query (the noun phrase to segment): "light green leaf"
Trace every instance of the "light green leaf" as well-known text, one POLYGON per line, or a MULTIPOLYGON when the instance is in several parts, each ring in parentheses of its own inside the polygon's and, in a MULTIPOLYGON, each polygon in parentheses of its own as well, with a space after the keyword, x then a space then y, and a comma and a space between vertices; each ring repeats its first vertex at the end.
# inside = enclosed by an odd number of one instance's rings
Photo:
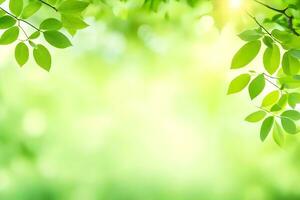
POLYGON ((264 141, 267 137, 272 128, 274 122, 274 118, 275 117, 271 116, 267 118, 263 121, 263 122, 261 126, 260 133, 260 137, 261 141, 264 141))
POLYGON ((29 55, 29 50, 26 44, 22 42, 21 42, 16 46, 15 51, 15 56, 16 60, 21 67, 28 61, 29 55))
POLYGON ((242 47, 234 56, 232 61, 231 68, 232 69, 242 68, 243 67, 250 63, 257 55, 258 54, 261 47, 261 42, 258 40, 253 41, 249 42, 242 47))
POLYGON ((13 26, 15 27, 12 27, 6 30, 2 35, 0 39, 0 45, 6 45, 12 43, 17 40, 17 39, 19 35, 19 28, 17 26, 13 26))
POLYGON ((30 2, 24 9, 22 13, 22 18, 25 19, 26 19, 32 16, 33 15, 41 8, 42 4, 41 2, 37 1, 32 1, 34 2, 30 2))
POLYGON ((282 68, 285 74, 289 75, 293 75, 297 74, 300 69, 300 64, 299 60, 295 57, 288 51, 289 52, 287 52, 283 55, 282 68))
POLYGON ((280 63, 280 51, 279 47, 275 44, 273 44, 272 48, 268 47, 265 51, 264 53, 263 60, 264 66, 267 72, 272 75, 273 74, 276 72, 279 67, 280 63))
POLYGON ((63 1, 61 5, 58 7, 58 11, 62 13, 66 13, 73 14, 79 13, 86 9, 89 4, 89 3, 83 1, 73 0, 65 0, 67 1, 63 1))
POLYGON ((241 33, 238 35, 242 40, 247 41, 252 41, 260 39, 263 35, 262 33, 257 31, 256 29, 251 29, 253 30, 246 30, 241 33))
POLYGON ((48 71, 50 70, 51 66, 51 56, 47 48, 40 44, 36 45, 33 51, 34 58, 37 64, 44 69, 48 71))
POLYGON ((249 74, 242 74, 240 75, 234 79, 232 81, 229 86, 229 88, 227 94, 231 94, 236 93, 241 91, 247 86, 250 81, 250 77, 251 78, 249 74))
POLYGON ((249 85, 248 89, 250 97, 252 100, 258 96, 263 90, 265 86, 265 79, 263 74, 258 75, 254 80, 253 79, 249 85))
POLYGON ((279 100, 280 96, 280 92, 277 90, 271 92, 267 95, 266 95, 262 102, 262 106, 265 107, 271 106, 273 105, 279 100))
POLYGON ((285 108, 288 100, 288 96, 287 94, 283 94, 277 103, 271 107, 271 111, 273 112, 277 112, 285 108))
POLYGON ((273 128, 273 138, 276 144, 280 146, 281 148, 284 144, 285 139, 283 131, 278 123, 277 124, 276 120, 273 128))
POLYGON ((61 17, 63 25, 66 29, 71 29, 76 30, 85 28, 89 25, 83 21, 79 16, 72 15, 68 15, 62 14, 62 17, 61 17))
POLYGON ((257 111, 253 113, 252 113, 245 118, 245 121, 253 123, 258 122, 265 118, 266 114, 266 112, 264 111, 257 111))
POLYGON ((12 13, 16 16, 18 17, 18 15, 19 17, 23 9, 23 0, 10 0, 9 4, 9 8, 12 13))

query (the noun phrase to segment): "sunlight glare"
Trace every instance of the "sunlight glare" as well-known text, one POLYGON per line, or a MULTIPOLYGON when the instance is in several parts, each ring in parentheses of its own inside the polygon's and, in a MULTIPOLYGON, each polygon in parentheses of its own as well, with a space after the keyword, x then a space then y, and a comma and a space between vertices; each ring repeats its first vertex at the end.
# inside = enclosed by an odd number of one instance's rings
POLYGON ((242 2, 241 1, 243 0, 230 0, 230 2, 229 3, 231 8, 233 9, 237 9, 241 7, 242 2))

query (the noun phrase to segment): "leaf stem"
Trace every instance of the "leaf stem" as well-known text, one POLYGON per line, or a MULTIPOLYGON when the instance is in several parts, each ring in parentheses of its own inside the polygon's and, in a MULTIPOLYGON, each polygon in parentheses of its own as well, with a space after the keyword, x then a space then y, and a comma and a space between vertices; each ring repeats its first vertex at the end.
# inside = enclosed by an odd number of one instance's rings
POLYGON ((265 73, 263 73, 264 75, 270 78, 275 79, 280 79, 277 77, 271 76, 265 73))
POLYGON ((281 118, 281 116, 277 115, 266 109, 260 106, 256 106, 257 108, 261 110, 266 112, 271 115, 278 118, 281 118))
POLYGON ((18 26, 22 31, 26 37, 27 39, 23 41, 28 41, 29 40, 29 36, 28 35, 22 26, 21 27, 19 20, 18 22, 18 26))

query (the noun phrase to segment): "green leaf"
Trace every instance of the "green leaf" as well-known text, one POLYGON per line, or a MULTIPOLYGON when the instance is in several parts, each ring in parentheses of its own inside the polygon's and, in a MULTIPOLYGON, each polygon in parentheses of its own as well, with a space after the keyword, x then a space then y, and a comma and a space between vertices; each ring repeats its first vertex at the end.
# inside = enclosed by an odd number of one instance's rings
POLYGON ((24 9, 22 13, 22 18, 25 19, 26 19, 32 16, 33 15, 41 8, 42 4, 41 2, 37 1, 32 1, 34 2, 30 2, 24 9))
POLYGON ((16 46, 15 51, 15 57, 17 62, 21 67, 28 61, 29 55, 29 50, 26 44, 22 42, 21 42, 16 46))
POLYGON ((58 30, 62 28, 62 23, 58 20, 54 18, 49 18, 45 20, 40 24, 40 29, 45 30, 58 30))
POLYGON ((300 93, 290 93, 288 96, 288 104, 293 108, 295 108, 298 103, 299 105, 300 101, 300 93))
POLYGON ((286 117, 296 121, 300 119, 300 113, 298 111, 294 110, 286 110, 288 111, 284 111, 281 115, 282 117, 286 117))
POLYGON ((298 79, 298 75, 293 75, 295 76, 287 76, 279 78, 279 83, 284 86, 284 88, 288 89, 292 89, 299 88, 300 86, 300 81, 298 80, 296 79, 298 79))
POLYGON ((271 34, 272 34, 272 36, 276 38, 278 40, 282 42, 289 42, 291 40, 292 36, 293 35, 288 32, 284 31, 283 31, 276 29, 274 29, 271 34))
POLYGON ((264 44, 268 47, 272 48, 274 43, 274 42, 272 38, 268 36, 265 36, 263 39, 264 44))
POLYGON ((280 98, 278 102, 274 105, 271 107, 271 112, 276 112, 281 110, 285 108, 288 100, 288 96, 287 94, 283 94, 280 98))
POLYGON ((256 29, 251 29, 253 30, 246 30, 241 33, 238 35, 242 40, 247 41, 252 41, 260 39, 263 35, 262 33, 257 31, 256 29))
POLYGON ((58 7, 58 11, 62 13, 66 13, 73 14, 79 13, 86 9, 89 4, 89 3, 83 1, 73 0, 65 0, 67 1, 63 1, 61 5, 58 7))
POLYGON ((266 114, 266 112, 264 111, 257 111, 253 113, 252 113, 245 118, 245 121, 249 122, 254 123, 258 122, 265 118, 266 114))
POLYGON ((258 40, 253 41, 249 42, 242 47, 234 56, 232 61, 231 68, 232 69, 242 68, 243 67, 250 63, 257 55, 258 54, 261 47, 261 42, 258 40))
POLYGON ((299 60, 295 57, 288 51, 289 52, 287 52, 283 55, 282 68, 285 74, 289 75, 293 75, 297 74, 300 69, 300 64, 299 60))
POLYGON ((273 128, 273 138, 276 144, 280 146, 281 148, 284 144, 285 139, 283 131, 278 123, 277 124, 276 120, 273 128))
POLYGON ((48 71, 50 70, 51 66, 51 56, 47 48, 40 44, 37 44, 33 51, 33 55, 36 62, 39 66, 48 71))
POLYGON ((40 36, 40 32, 38 31, 37 31, 33 33, 29 36, 29 39, 32 39, 30 40, 38 38, 40 36))
POLYGON ((249 74, 242 74, 240 75, 234 79, 232 81, 229 86, 229 88, 227 94, 231 94, 236 93, 241 91, 247 86, 250 81, 250 77, 251 78, 249 74))
POLYGON ((66 48, 72 45, 68 38, 65 35, 58 31, 45 31, 44 33, 43 31, 44 37, 48 43, 57 48, 66 48))
POLYGON ((12 27, 6 30, 2 35, 0 39, 0 45, 6 45, 12 43, 17 40, 17 39, 19 35, 19 28, 15 26, 13 27, 12 27))
POLYGON ((253 79, 249 85, 248 89, 251 100, 252 100, 258 96, 263 90, 265 86, 265 79, 263 74, 258 75, 254 80, 253 79))
POLYGON ((0 29, 6 29, 12 27, 14 24, 15 26, 16 21, 17 20, 12 17, 8 15, 6 15, 0 18, 0 29))
POLYGON ((68 15, 62 14, 62 17, 61 17, 63 25, 66 29, 71 29, 76 30, 85 28, 89 25, 87 24, 78 16, 72 15, 68 15))
POLYGON ((262 106, 265 107, 271 106, 273 105, 279 100, 280 96, 280 92, 277 90, 271 92, 267 95, 266 95, 262 102, 262 106))
POLYGON ((265 51, 263 56, 263 60, 264 66, 267 72, 272 75, 273 74, 276 72, 279 67, 280 63, 280 51, 279 47, 275 44, 273 44, 272 48, 268 47, 265 51))
POLYGON ((288 133, 292 134, 296 134, 298 132, 297 129, 296 125, 294 121, 290 119, 285 117, 281 117, 281 123, 284 130, 288 133))
POLYGON ((9 4, 9 8, 12 13, 16 16, 18 17, 18 15, 19 17, 23 9, 23 0, 10 0, 9 4))
POLYGON ((260 137, 261 141, 264 141, 267 137, 272 128, 274 122, 274 118, 275 117, 271 116, 267 118, 263 121, 263 122, 261 126, 260 133, 260 137))

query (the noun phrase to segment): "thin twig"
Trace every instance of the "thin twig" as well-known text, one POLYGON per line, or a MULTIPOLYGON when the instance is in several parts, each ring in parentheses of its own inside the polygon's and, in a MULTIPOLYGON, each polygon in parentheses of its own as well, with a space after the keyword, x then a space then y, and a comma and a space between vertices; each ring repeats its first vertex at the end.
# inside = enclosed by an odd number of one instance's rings
POLYGON ((42 0, 39 0, 40 2, 46 5, 51 8, 57 12, 59 10, 57 8, 46 2, 42 0))
POLYGON ((25 20, 19 18, 11 13, 7 11, 1 7, 0 8, 0 9, 6 13, 8 15, 14 18, 18 21, 20 22, 20 21, 25 23, 33 28, 38 31, 41 32, 41 30, 29 22, 25 20))
POLYGON ((265 73, 263 73, 264 75, 270 78, 275 79, 280 79, 277 77, 271 76, 265 73))
POLYGON ((294 27, 293 21, 294 17, 294 16, 291 15, 290 17, 287 13, 287 11, 288 7, 284 9, 278 9, 270 6, 260 1, 256 0, 253 0, 257 3, 267 8, 279 13, 283 14, 288 20, 288 24, 289 28, 292 32, 294 34, 297 36, 300 36, 300 35, 296 30, 294 27))
POLYGON ((275 117, 280 118, 282 117, 278 115, 277 115, 266 109, 260 106, 255 106, 259 109, 262 110, 275 117))
POLYGON ((18 22, 18 26, 22 31, 26 37, 27 39, 24 41, 28 41, 29 40, 29 36, 28 35, 21 25, 20 24, 19 20, 18 22))
POLYGON ((253 19, 257 25, 261 28, 272 38, 277 42, 280 44, 281 44, 281 42, 275 38, 273 36, 259 21, 252 15, 248 12, 246 13, 250 16, 249 17, 253 19))
POLYGON ((282 89, 277 85, 265 77, 265 80, 280 90, 282 89))

